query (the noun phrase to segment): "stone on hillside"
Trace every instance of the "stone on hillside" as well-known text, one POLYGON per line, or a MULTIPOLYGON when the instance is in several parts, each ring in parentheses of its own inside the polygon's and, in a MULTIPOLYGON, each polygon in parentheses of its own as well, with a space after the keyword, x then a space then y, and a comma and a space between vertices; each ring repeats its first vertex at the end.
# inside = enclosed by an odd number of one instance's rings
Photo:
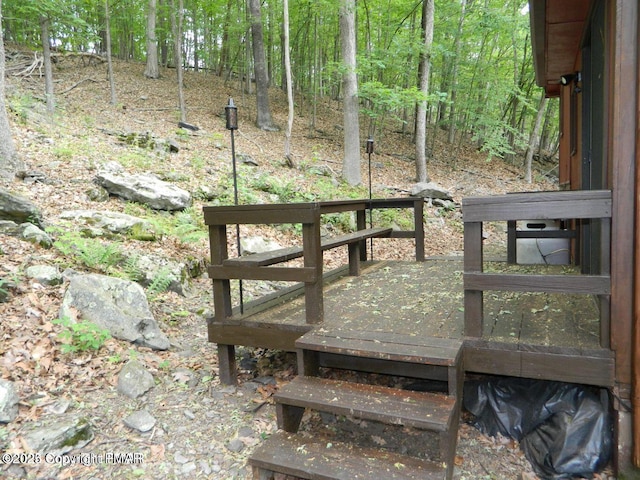
POLYGON ((129 427, 142 433, 148 432, 154 427, 156 423, 156 419, 146 410, 140 410, 132 413, 126 417, 123 421, 125 425, 129 427))
POLYGON ((30 223, 24 223, 19 226, 22 228, 22 238, 27 241, 41 246, 45 248, 51 248, 53 245, 53 241, 51 237, 44 231, 35 225, 30 223))
POLYGON ((265 252, 282 248, 277 242, 263 238, 265 237, 256 236, 254 237, 247 237, 241 238, 241 250, 243 255, 247 255, 252 254, 265 252))
POLYGON ((441 187, 434 182, 430 182, 426 183, 422 182, 413 186, 410 192, 411 196, 416 196, 433 199, 453 200, 450 193, 446 190, 441 187))
POLYGON ((0 235, 5 235, 17 237, 29 242, 39 245, 45 248, 49 248, 53 245, 53 241, 49 235, 38 227, 31 223, 26 223, 18 224, 12 221, 6 220, 0 220, 0 235))
POLYGON ((108 234, 128 234, 138 239, 144 239, 144 240, 156 238, 156 234, 151 223, 138 217, 122 213, 109 211, 79 210, 68 210, 61 213, 60 218, 74 221, 83 225, 90 229, 91 233, 89 236, 100 236, 108 234))
POLYGON ((136 259, 136 269, 143 277, 138 281, 142 286, 147 287, 153 286, 158 291, 172 291, 180 295, 186 296, 189 288, 189 278, 191 277, 189 267, 184 263, 175 261, 167 258, 154 255, 139 255, 136 259))
POLYGON ((48 265, 35 265, 27 268, 25 272, 26 277, 36 280, 39 284, 52 286, 61 284, 63 280, 62 276, 57 267, 48 265))
POLYGON ((19 195, 13 194, 4 189, 0 188, 0 220, 9 220, 18 223, 24 223, 29 222, 34 224, 43 229, 41 214, 38 208, 29 200, 19 195))
POLYGON ((68 317, 71 321, 86 320, 108 330, 113 337, 158 350, 166 350, 171 346, 165 334, 161 331, 149 307, 147 299, 142 287, 136 283, 126 280, 95 274, 72 276, 63 300, 59 315, 60 318, 68 317))
POLYGON ((94 185, 85 192, 90 201, 97 202, 101 203, 106 202, 110 199, 109 193, 106 189, 97 185, 94 185))
POLYGON ((19 398, 15 389, 14 383, 8 380, 0 379, 0 423, 8 423, 14 421, 18 414, 18 406, 19 398))
POLYGON ((122 368, 118 376, 118 381, 117 388, 118 392, 132 399, 138 398, 155 386, 154 378, 138 360, 133 359, 126 363, 122 368))
POLYGON ((96 182, 103 187, 112 195, 118 196, 131 201, 135 201, 147 205, 153 209, 170 211, 183 210, 192 205, 192 198, 190 193, 176 186, 164 181, 153 175, 147 174, 130 174, 108 167, 97 173, 96 182))
POLYGON ((64 454, 72 450, 81 448, 93 440, 95 435, 91 426, 87 420, 83 418, 69 418, 61 420, 57 419, 49 423, 45 423, 31 430, 22 436, 30 450, 45 453, 52 453, 56 455, 64 454))

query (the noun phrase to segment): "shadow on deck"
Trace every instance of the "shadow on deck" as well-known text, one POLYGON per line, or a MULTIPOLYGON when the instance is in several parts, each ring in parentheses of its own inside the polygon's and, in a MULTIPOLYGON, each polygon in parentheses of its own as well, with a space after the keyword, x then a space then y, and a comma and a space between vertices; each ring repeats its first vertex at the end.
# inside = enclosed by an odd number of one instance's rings
MULTIPOLYGON (((457 257, 439 257, 420 262, 383 261, 366 263, 360 276, 338 276, 324 285, 324 322, 318 326, 333 329, 394 333, 426 338, 465 339, 465 370, 474 372, 538 378, 608 386, 613 383, 613 362, 611 352, 599 346, 600 323, 598 306, 592 296, 583 294, 553 294, 538 292, 492 292, 485 295, 483 333, 481 338, 464 338, 463 260, 457 257)), ((295 340, 316 326, 305 323, 305 304, 302 287, 298 287, 248 307, 243 315, 237 314, 220 323, 210 319, 210 340, 218 344, 251 346, 294 351, 295 340)), ((527 269, 570 273, 565 266, 536 266, 527 269)), ((487 270, 504 271, 510 268, 505 262, 488 262, 487 270)))

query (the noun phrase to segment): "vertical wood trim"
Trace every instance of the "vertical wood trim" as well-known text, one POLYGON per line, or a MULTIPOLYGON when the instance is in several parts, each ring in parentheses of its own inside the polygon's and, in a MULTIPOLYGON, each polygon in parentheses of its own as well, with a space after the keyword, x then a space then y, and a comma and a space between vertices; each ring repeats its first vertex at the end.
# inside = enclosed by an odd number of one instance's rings
MULTIPOLYGON (((232 308, 230 290, 230 282, 227 278, 226 280, 213 280, 214 314, 216 320, 221 321, 231 316, 232 312, 232 308)), ((226 225, 211 225, 209 228, 209 235, 211 258, 211 265, 222 265, 223 261, 228 258, 227 235, 227 230, 226 225)))
POLYGON ((610 144, 608 149, 610 162, 614 162, 611 181, 613 208, 612 213, 611 276, 612 280, 611 317, 614 321, 611 331, 611 346, 615 350, 616 362, 616 382, 627 384, 631 383, 632 325, 632 307, 634 288, 633 282, 635 217, 634 213, 635 199, 635 183, 637 95, 638 83, 637 71, 638 61, 637 57, 638 49, 637 37, 638 3, 623 0, 608 3, 614 11, 609 14, 612 21, 609 25, 614 29, 614 40, 611 46, 613 55, 608 56, 613 59, 611 70, 612 76, 610 86, 610 144))
POLYGON ((507 263, 512 264, 516 264, 517 260, 517 255, 516 248, 517 250, 516 227, 516 221, 511 220, 507 222, 507 263))
POLYGON ((304 223, 302 227, 303 233, 303 244, 304 266, 312 268, 316 271, 315 281, 305 283, 305 302, 306 322, 310 324, 320 323, 324 320, 323 293, 322 256, 320 230, 320 213, 318 209, 314 210, 314 221, 311 223, 304 223))
MULTIPOLYGON (((367 228, 366 215, 367 213, 371 214, 372 207, 370 202, 368 210, 356 210, 356 226, 357 230, 362 230, 367 228)), ((360 243, 359 256, 360 254, 360 260, 365 261, 367 260, 367 253, 366 240, 362 240, 360 243)), ((371 245, 373 245, 373 237, 370 240, 371 245)), ((351 258, 349 261, 351 268, 351 258)), ((372 225, 369 226, 372 227, 372 225)))
MULTIPOLYGON (((635 176, 635 204, 634 271, 633 302, 632 379, 632 403, 633 407, 632 424, 632 462, 635 467, 640 467, 640 413, 640 368, 640 169, 636 167, 635 176)), ((640 161, 640 94, 636 95, 636 162, 640 161)), ((636 67, 637 76, 636 85, 640 84, 640 62, 636 67)), ((636 33, 637 37, 636 48, 640 53, 640 35, 636 33)), ((640 21, 640 8, 636 13, 636 26, 640 21)))
MULTIPOLYGON (((483 270, 482 222, 465 222, 464 227, 464 273, 479 272, 483 270)), ((464 293, 464 315, 465 321, 464 334, 467 336, 478 337, 482 337, 483 309, 483 291, 469 290, 465 288, 464 293)))
POLYGON ((414 225, 415 239, 416 257, 416 261, 425 261, 425 245, 424 222, 424 200, 421 198, 414 201, 414 225))

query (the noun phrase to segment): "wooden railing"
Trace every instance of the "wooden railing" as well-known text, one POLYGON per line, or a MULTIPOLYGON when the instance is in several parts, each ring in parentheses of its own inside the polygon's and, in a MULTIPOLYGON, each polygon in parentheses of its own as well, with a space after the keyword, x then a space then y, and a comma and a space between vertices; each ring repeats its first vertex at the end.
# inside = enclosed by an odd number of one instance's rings
POLYGON ((524 193, 485 197, 472 197, 463 199, 462 207, 464 226, 464 297, 465 337, 481 337, 483 329, 483 291, 537 292, 597 295, 600 303, 600 345, 608 349, 610 341, 609 303, 611 290, 610 283, 610 240, 612 201, 611 191, 607 190, 524 193), (599 261, 600 271, 598 275, 544 275, 487 273, 483 271, 483 222, 529 220, 546 220, 550 219, 600 219, 600 238, 599 261))
POLYGON ((344 245, 349 245, 349 256, 350 274, 359 275, 359 262, 366 259, 365 240, 372 237, 414 238, 416 246, 416 260, 423 261, 425 257, 424 247, 423 210, 424 199, 417 197, 408 198, 334 201, 291 204, 274 204, 227 206, 208 206, 203 208, 205 223, 209 228, 211 263, 208 271, 213 284, 215 319, 220 322, 232 316, 232 306, 230 288, 230 279, 277 280, 304 283, 305 307, 306 322, 312 324, 322 322, 324 317, 323 298, 323 250, 344 245), (228 258, 227 225, 238 224, 302 224, 302 246, 289 247, 266 253, 232 258, 228 258), (413 209, 414 229, 410 231, 401 231, 379 228, 367 228, 367 213, 369 209, 383 209, 387 208, 413 209), (339 212, 356 212, 356 232, 323 240, 320 233, 322 215, 339 212), (303 258, 303 267, 272 266, 295 258, 303 258))

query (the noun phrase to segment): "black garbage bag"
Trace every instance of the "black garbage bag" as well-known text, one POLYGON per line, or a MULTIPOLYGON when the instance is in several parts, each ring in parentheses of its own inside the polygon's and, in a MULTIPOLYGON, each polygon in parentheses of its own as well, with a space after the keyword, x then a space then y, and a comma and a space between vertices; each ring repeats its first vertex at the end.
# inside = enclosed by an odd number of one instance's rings
POLYGON ((517 440, 538 475, 545 480, 557 480, 577 477, 588 478, 606 466, 610 458, 612 445, 612 427, 607 390, 558 382, 502 377, 492 377, 478 381, 465 382, 464 407, 475 416, 474 423, 483 433, 493 436, 499 433, 517 440))

